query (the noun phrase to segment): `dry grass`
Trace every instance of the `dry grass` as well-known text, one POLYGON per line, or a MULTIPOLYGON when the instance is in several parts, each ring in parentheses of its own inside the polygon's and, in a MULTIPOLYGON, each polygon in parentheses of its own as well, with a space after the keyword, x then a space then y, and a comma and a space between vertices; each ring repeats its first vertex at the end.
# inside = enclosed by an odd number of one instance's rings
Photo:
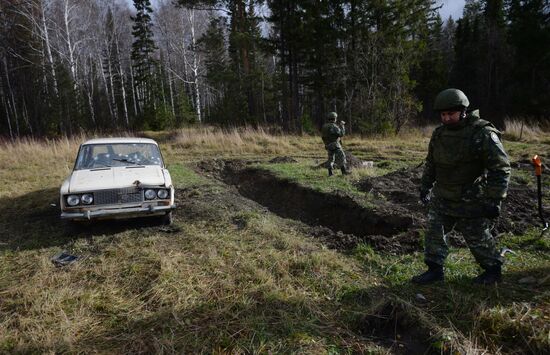
POLYGON ((40 187, 48 186, 54 183, 59 183, 71 172, 79 145, 85 138, 78 135, 78 137, 49 140, 40 140, 24 138, 13 141, 0 141, 0 198, 6 196, 15 196, 40 187))
POLYGON ((199 128, 188 128, 179 130, 173 139, 174 145, 177 147, 185 150, 196 151, 203 153, 214 152, 225 154, 283 154, 297 151, 303 147, 297 144, 299 140, 297 137, 280 135, 272 135, 262 128, 239 128, 225 129, 213 127, 201 127, 199 128))
POLYGON ((546 134, 539 125, 526 122, 526 119, 505 119, 505 129, 503 133, 503 138, 510 141, 539 142, 546 134))
MULTIPOLYGON (((422 293, 431 301, 426 309, 413 307, 434 332, 442 350, 472 354, 483 353, 484 345, 499 353, 499 340, 515 333, 525 336, 534 350, 544 349, 550 343, 546 337, 548 308, 540 308, 544 300, 521 286, 497 296, 501 306, 480 306, 479 299, 498 299, 495 295, 483 290, 473 290, 456 276, 474 272, 468 250, 452 254, 451 284, 429 290, 411 287, 407 279, 423 268, 420 255, 386 255, 370 250, 368 256, 347 255, 330 250, 298 228, 294 222, 280 218, 262 209, 240 207, 226 187, 205 177, 199 177, 181 162, 195 161, 203 156, 229 156, 263 160, 274 155, 288 155, 322 159, 326 155, 319 137, 273 135, 263 130, 243 129, 225 130, 206 127, 187 129, 157 137, 178 188, 192 198, 212 197, 212 201, 194 211, 182 211, 176 218, 177 232, 169 234, 154 227, 122 226, 87 230, 77 235, 66 232, 58 218, 58 211, 50 211, 49 202, 57 199, 57 189, 70 170, 78 147, 88 137, 82 136, 52 140, 22 140, 0 143, 0 353, 56 353, 60 352, 139 353, 211 352, 228 353, 357 353, 393 351, 357 331, 358 321, 378 300, 394 295, 414 303, 416 293, 422 293), (87 257, 69 268, 55 269, 48 259, 62 249, 87 257), (529 306, 512 302, 517 298, 529 302, 529 306), (237 219, 244 226, 238 227, 233 223, 237 219)), ((344 146, 363 159, 390 161, 389 170, 416 163, 424 157, 431 128, 389 137, 345 137, 344 146)), ((521 250, 518 245, 518 257, 509 264, 521 271, 548 264, 548 256, 521 250)), ((504 142, 508 146, 522 148, 526 143, 504 142)), ((363 173, 354 173, 353 178, 361 178, 363 173)), ((507 349, 524 343, 519 340, 507 349)))

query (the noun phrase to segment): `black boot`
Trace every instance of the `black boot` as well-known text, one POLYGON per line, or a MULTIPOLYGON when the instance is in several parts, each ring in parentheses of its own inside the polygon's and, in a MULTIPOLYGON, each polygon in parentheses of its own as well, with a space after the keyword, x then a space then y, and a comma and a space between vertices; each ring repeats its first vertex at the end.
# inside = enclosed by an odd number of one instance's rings
POLYGON ((426 262, 428 269, 427 271, 419 275, 413 277, 411 280, 414 284, 425 285, 440 281, 444 281, 444 277, 443 266, 432 262, 426 262))
POLYGON ((475 284, 486 285, 493 285, 501 282, 502 280, 501 266, 499 265, 488 267, 484 267, 485 271, 481 274, 474 278, 472 282, 475 284))
POLYGON ((341 167, 342 176, 343 175, 349 175, 350 173, 347 169, 346 167, 341 167))
POLYGON ((329 178, 331 176, 333 176, 333 169, 332 168, 328 168, 328 174, 329 178))

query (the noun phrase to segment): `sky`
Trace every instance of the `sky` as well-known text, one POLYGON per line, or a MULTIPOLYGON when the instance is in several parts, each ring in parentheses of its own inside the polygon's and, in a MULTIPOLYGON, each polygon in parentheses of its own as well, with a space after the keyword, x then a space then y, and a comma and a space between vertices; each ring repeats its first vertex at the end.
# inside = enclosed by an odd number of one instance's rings
POLYGON ((463 8, 464 6, 465 0, 439 0, 438 3, 443 5, 440 11, 441 19, 446 20, 451 15, 455 21, 456 20, 461 17, 463 8))
MULTIPOLYGON (((451 15, 455 21, 456 20, 461 17, 463 8, 464 6, 465 0, 438 0, 438 4, 442 4, 443 5, 440 10, 440 14, 443 20, 446 20, 451 15)), ((131 9, 133 6, 133 0, 126 0, 131 9)), ((153 5, 154 7, 159 0, 152 0, 153 5)))

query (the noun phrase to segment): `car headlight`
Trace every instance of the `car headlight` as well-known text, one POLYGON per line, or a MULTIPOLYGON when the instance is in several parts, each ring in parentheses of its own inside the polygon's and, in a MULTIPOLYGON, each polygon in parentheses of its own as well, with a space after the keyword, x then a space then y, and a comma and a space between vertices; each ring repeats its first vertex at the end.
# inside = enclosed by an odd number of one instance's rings
POLYGON ((155 191, 156 190, 148 189, 146 190, 145 191, 145 198, 149 200, 156 198, 157 195, 155 191))
POLYGON ((83 194, 81 198, 82 203, 86 205, 88 205, 92 204, 94 199, 92 194, 83 194))
POLYGON ((66 199, 68 205, 71 206, 75 206, 79 204, 80 202, 80 197, 77 195, 69 195, 66 199))
POLYGON ((169 194, 169 191, 164 189, 159 189, 161 190, 158 190, 157 194, 158 198, 163 199, 164 199, 168 198, 169 194))

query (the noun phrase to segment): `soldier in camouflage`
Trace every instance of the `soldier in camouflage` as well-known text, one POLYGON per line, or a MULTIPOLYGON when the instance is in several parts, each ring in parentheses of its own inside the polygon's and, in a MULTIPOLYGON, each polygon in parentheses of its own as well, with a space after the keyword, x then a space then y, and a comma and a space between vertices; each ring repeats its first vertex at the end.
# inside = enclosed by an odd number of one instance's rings
POLYGON ((425 239, 425 262, 428 267, 427 271, 412 278, 413 283, 427 284, 444 280, 443 264, 449 252, 445 235, 454 229, 463 235, 471 252, 484 271, 472 281, 477 284, 490 285, 501 281, 501 267, 503 259, 497 249, 495 240, 490 232, 491 220, 499 216, 502 201, 506 196, 510 174, 510 165, 508 157, 500 140, 500 133, 490 122, 480 119, 478 110, 466 112, 470 102, 462 91, 455 89, 447 89, 437 95, 434 108, 439 113, 443 125, 435 129, 430 140, 428 153, 421 183, 420 198, 425 205, 429 204, 428 223, 425 239))
POLYGON ((327 116, 327 123, 324 124, 322 128, 322 138, 328 153, 328 175, 331 176, 333 175, 334 164, 340 167, 342 174, 348 174, 347 163, 345 155, 340 140, 345 134, 345 121, 340 121, 338 125, 336 122, 338 117, 336 112, 330 112, 327 116))

